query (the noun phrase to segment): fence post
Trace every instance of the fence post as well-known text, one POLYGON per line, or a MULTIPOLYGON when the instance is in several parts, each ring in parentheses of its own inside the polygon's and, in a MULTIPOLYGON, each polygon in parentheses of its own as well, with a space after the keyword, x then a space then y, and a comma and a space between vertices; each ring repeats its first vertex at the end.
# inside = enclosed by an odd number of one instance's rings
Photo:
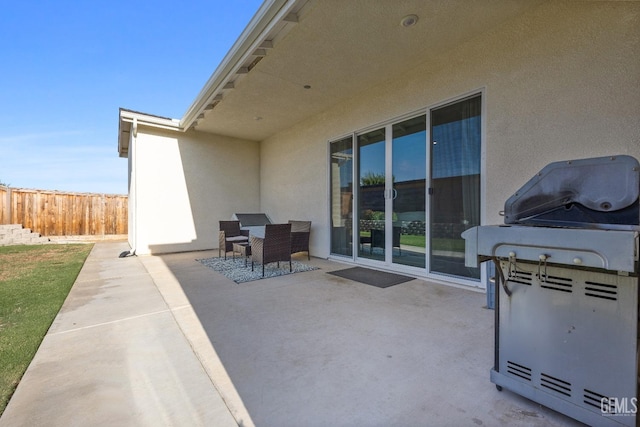
POLYGON ((5 195, 7 197, 5 198, 6 204, 6 223, 11 225, 12 221, 12 189, 9 187, 7 187, 7 191, 5 195))
POLYGON ((1 185, 0 186, 0 191, 2 195, 2 200, 0 200, 0 224, 5 224, 7 212, 6 203, 7 201, 6 196, 8 192, 9 188, 1 185))
POLYGON ((101 209, 102 211, 101 220, 102 236, 103 240, 106 233, 106 219, 107 211, 106 213, 107 208, 105 196, 104 192, 101 196, 101 209))

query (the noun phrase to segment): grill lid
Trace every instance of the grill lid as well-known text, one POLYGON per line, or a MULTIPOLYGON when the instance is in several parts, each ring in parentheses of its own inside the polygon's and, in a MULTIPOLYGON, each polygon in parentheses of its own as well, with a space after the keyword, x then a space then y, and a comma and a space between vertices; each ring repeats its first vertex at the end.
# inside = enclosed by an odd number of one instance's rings
POLYGON ((630 156, 622 155, 613 157, 604 157, 555 162, 546 166, 505 202, 505 224, 539 225, 543 226, 637 230, 640 224, 640 165, 636 159, 630 156))

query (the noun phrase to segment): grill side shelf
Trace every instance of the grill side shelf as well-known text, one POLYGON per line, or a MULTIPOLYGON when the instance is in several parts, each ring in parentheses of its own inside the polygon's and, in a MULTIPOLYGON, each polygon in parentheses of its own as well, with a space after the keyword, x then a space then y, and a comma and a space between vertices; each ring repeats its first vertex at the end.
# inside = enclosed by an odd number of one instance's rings
POLYGON ((638 231, 534 227, 522 226, 479 226, 465 235, 472 238, 465 242, 470 247, 466 248, 466 257, 484 257, 511 258, 538 262, 542 257, 550 263, 579 267, 590 267, 620 272, 635 273, 638 259, 638 231))

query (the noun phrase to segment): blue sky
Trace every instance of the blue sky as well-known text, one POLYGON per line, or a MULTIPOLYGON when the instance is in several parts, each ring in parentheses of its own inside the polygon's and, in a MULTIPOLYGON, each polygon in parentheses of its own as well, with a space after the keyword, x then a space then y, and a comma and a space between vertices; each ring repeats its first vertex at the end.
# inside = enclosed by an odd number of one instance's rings
POLYGON ((127 161, 117 156, 118 107, 180 119, 262 3, 262 0, 185 0, 181 1, 101 0, 84 1, 78 0, 22 0, 2 3, 0 22, 0 182, 18 188, 121 194, 127 194, 127 161))

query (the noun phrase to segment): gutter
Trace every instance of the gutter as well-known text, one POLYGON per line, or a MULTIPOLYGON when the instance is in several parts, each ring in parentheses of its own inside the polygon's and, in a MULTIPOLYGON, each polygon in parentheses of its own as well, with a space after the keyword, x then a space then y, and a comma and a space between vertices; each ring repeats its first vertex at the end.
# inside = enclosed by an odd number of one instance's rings
POLYGON ((118 152, 120 157, 127 157, 130 146, 131 136, 137 136, 138 125, 140 125, 176 131, 185 131, 179 125, 179 120, 156 116, 120 108, 119 113, 118 140, 118 152))
POLYGON ((180 126, 179 120, 156 116, 124 109, 120 108, 120 120, 125 123, 130 123, 139 125, 143 125, 170 130, 182 130, 180 126))

